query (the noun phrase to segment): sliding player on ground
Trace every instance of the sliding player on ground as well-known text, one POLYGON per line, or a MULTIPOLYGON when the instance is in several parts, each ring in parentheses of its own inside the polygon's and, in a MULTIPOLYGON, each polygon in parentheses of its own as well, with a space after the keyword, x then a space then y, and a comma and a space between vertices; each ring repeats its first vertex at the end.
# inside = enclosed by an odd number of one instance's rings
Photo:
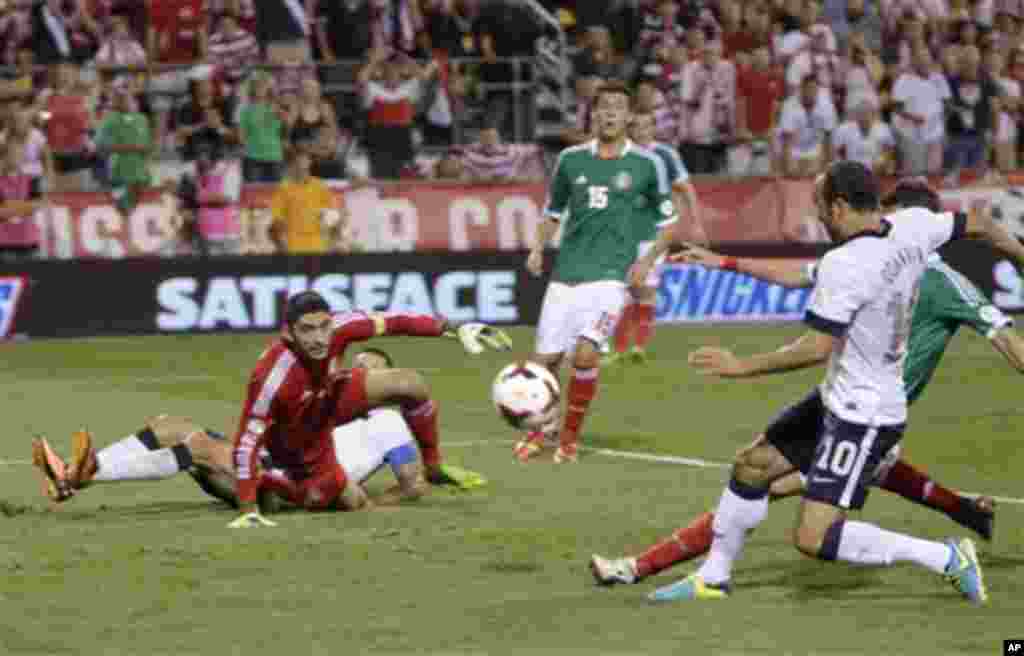
MULTIPOLYGON (((95 483, 165 480, 187 471, 204 492, 238 508, 231 443, 219 432, 204 428, 187 418, 162 415, 146 422, 142 429, 97 451, 92 448, 92 436, 85 431, 78 431, 71 439, 76 451, 85 453, 83 472, 76 480, 77 488, 71 489, 68 482, 63 483, 72 493, 59 499, 52 492, 59 484, 56 476, 46 476, 46 471, 66 471, 66 465, 42 437, 33 443, 33 459, 42 472, 51 498, 62 501, 95 483)), ((373 409, 368 416, 335 428, 332 432, 338 464, 343 467, 350 480, 362 484, 385 464, 392 469, 398 484, 397 490, 371 500, 376 505, 388 505, 397 501, 418 499, 424 492, 414 437, 398 411, 390 408, 373 409)), ((353 367, 372 369, 394 368, 389 354, 377 349, 366 349, 353 357, 353 367)), ((276 469, 267 454, 263 453, 263 467, 269 471, 276 469)), ((473 484, 483 484, 482 479, 473 484)))
POLYGON ((884 219, 880 213, 877 181, 870 171, 856 162, 835 163, 815 183, 815 200, 820 220, 838 245, 820 261, 806 320, 811 329, 795 342, 779 350, 740 359, 727 349, 701 348, 690 355, 690 363, 705 374, 727 377, 750 377, 810 367, 828 360, 828 372, 818 391, 785 412, 758 442, 738 455, 729 484, 723 492, 713 523, 713 541, 707 558, 697 572, 650 595, 656 601, 723 598, 729 595, 733 562, 740 556, 748 534, 766 518, 771 483, 799 469, 808 479, 794 536, 795 547, 806 555, 828 561, 840 560, 863 565, 888 565, 909 561, 946 577, 965 598, 978 604, 987 601, 987 594, 973 542, 969 539, 938 542, 911 537, 847 518, 847 511, 864 507, 870 479, 885 455, 901 440, 907 419, 903 372, 913 308, 929 256, 948 241, 989 230, 993 223, 977 214, 936 214, 920 208, 904 210, 884 219))
MULTIPOLYGON (((573 371, 567 389, 567 404, 554 457, 556 463, 577 461, 579 434, 591 402, 596 395, 601 349, 615 329, 628 298, 627 283, 640 288, 657 260, 675 238, 674 232, 678 217, 664 165, 658 157, 628 141, 626 132, 631 116, 631 94, 627 86, 612 81, 602 86, 596 97, 594 117, 598 138, 561 152, 553 175, 545 220, 540 224, 538 238, 525 266, 536 277, 543 272, 543 250, 561 224, 563 231, 560 249, 542 305, 533 360, 548 367, 557 377, 561 363, 569 353, 573 371), (645 204, 656 209, 663 216, 656 242, 644 257, 636 259, 639 242, 644 236, 639 207, 645 204)), ((546 434, 537 430, 516 446, 515 455, 523 463, 542 451, 546 434)))
MULTIPOLYGON (((641 288, 630 288, 630 300, 624 310, 616 328, 614 340, 614 351, 601 362, 605 366, 620 363, 628 356, 633 363, 641 364, 647 361, 647 346, 653 336, 658 287, 661 271, 660 261, 649 273, 641 288)), ((650 151, 661 159, 666 169, 676 206, 689 221, 689 240, 699 244, 707 244, 707 239, 700 215, 696 193, 683 162, 674 148, 655 141, 655 117, 653 111, 634 112, 629 134, 637 145, 650 151)), ((637 224, 637 229, 643 231, 637 257, 642 257, 654 244, 657 237, 658 227, 663 218, 657 207, 647 205, 642 210, 647 222, 637 224)))

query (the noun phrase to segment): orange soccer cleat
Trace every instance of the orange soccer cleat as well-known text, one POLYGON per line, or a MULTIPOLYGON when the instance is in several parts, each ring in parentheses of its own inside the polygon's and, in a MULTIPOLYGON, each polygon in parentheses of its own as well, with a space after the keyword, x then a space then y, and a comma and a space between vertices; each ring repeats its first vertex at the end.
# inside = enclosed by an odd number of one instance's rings
POLYGON ((98 465, 95 450, 92 444, 92 435, 84 428, 72 434, 72 457, 71 466, 68 478, 72 488, 80 489, 86 486, 91 482, 97 471, 98 465))
POLYGON ((55 452, 51 447, 45 437, 39 436, 32 441, 32 463, 40 472, 43 478, 43 494, 56 503, 61 503, 73 496, 73 490, 67 478, 67 467, 65 463, 55 452))

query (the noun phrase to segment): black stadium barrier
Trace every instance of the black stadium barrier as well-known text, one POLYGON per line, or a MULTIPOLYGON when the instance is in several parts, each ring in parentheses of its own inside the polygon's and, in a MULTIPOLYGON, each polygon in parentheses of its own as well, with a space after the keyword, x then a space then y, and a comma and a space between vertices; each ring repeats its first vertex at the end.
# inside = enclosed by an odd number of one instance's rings
MULTIPOLYGON (((336 311, 353 310, 430 312, 459 321, 476 320, 505 325, 536 324, 547 278, 531 277, 523 268, 526 252, 480 252, 307 256, 260 256, 160 259, 155 258, 30 261, 22 263, 0 262, 0 338, 64 338, 88 336, 222 332, 269 332, 280 326, 280 311, 287 296, 311 288, 323 293, 336 311)), ((976 284, 997 306, 1008 312, 1024 312, 1024 280, 1008 262, 996 256, 988 246, 975 242, 963 242, 947 246, 941 251, 947 262, 976 284)), ((723 249, 734 255, 769 257, 814 257, 823 253, 820 247, 778 246, 723 249)))

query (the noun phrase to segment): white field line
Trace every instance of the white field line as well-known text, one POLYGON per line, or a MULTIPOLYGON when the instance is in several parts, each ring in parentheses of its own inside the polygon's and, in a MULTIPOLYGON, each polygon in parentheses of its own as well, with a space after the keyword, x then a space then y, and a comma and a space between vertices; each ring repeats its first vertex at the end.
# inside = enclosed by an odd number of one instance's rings
MULTIPOLYGON (((580 450, 598 455, 616 458, 702 468, 719 469, 731 469, 731 464, 710 461, 701 459, 608 449, 582 446, 580 450)), ((466 448, 487 445, 513 443, 512 441, 503 440, 499 441, 476 441, 445 443, 444 447, 459 448, 466 448)), ((1024 505, 1024 498, 1005 497, 988 495, 997 502, 1003 503, 1024 505)), ((974 497, 981 496, 983 493, 967 492, 959 492, 965 496, 974 497)))

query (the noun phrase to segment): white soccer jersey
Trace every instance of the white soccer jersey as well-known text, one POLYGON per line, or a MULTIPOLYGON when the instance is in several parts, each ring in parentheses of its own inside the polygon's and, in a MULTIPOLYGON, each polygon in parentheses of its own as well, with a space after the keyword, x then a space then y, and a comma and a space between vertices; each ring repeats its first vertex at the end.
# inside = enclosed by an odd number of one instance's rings
POLYGON ((808 325, 839 338, 828 364, 828 370, 821 389, 825 406, 842 420, 863 425, 884 426, 906 423, 907 404, 903 378, 903 369, 913 310, 921 278, 928 264, 930 255, 943 244, 962 235, 967 219, 961 214, 935 214, 925 209, 910 208, 889 216, 883 232, 857 236, 825 255, 818 265, 815 286, 805 319, 808 325))
POLYGON ((398 411, 389 408, 373 409, 366 419, 359 419, 335 428, 332 432, 337 460, 345 470, 349 478, 362 483, 382 467, 389 452, 402 446, 415 444, 414 437, 404 419, 398 411))
POLYGON ((879 121, 874 123, 866 135, 856 121, 846 121, 838 127, 833 136, 833 147, 838 159, 846 159, 858 162, 870 169, 874 169, 875 164, 886 150, 895 147, 894 137, 887 124, 879 121))

